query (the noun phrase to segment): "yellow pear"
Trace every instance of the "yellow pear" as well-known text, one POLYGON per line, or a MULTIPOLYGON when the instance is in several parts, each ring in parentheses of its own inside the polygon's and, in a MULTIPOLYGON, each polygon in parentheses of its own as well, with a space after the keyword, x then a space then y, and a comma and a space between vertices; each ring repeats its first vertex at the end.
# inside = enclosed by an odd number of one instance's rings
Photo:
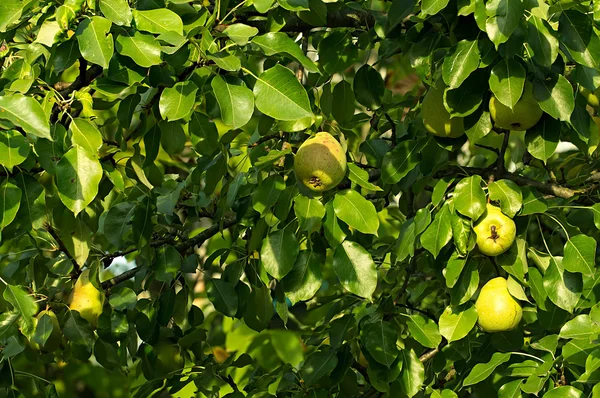
POLYGON ((520 99, 514 106, 512 110, 503 104, 494 96, 490 99, 489 106, 490 113, 494 122, 495 127, 503 129, 523 131, 531 128, 539 121, 543 113, 537 101, 533 95, 533 85, 529 82, 525 82, 523 93, 520 99))
POLYGON ((95 328, 99 316, 102 312, 105 296, 104 292, 97 289, 91 282, 89 276, 89 269, 85 269, 81 274, 75 284, 70 305, 70 310, 77 310, 83 318, 87 320, 95 328))
POLYGON ((37 350, 41 350, 49 352, 53 351, 59 347, 62 341, 62 334, 58 320, 55 313, 50 310, 45 310, 40 312, 34 320, 35 327, 37 328, 38 323, 42 318, 45 315, 49 316, 52 324, 52 331, 50 335, 43 346, 39 346, 34 340, 30 340, 31 347, 37 350))
POLYGON ((514 242, 516 235, 516 226, 513 220, 507 216, 503 214, 500 208, 487 203, 485 212, 477 221, 473 228, 476 235, 476 242, 480 252, 488 256, 496 256, 503 253, 509 249, 514 242))
POLYGON ((483 330, 488 333, 508 331, 515 328, 519 323, 522 317, 522 308, 517 300, 510 295, 507 285, 507 280, 501 277, 497 277, 487 282, 481 290, 478 298, 476 302, 476 307, 478 314, 478 323, 483 330))
POLYGON ((458 117, 450 118, 450 114, 445 107, 443 100, 444 91, 446 87, 441 79, 439 80, 435 87, 431 86, 423 101, 421 113, 424 125, 428 132, 434 135, 442 137, 456 138, 462 136, 465 132, 464 125, 464 121, 462 117, 458 117))
POLYGON ((294 169, 298 180, 309 189, 316 192, 326 191, 335 187, 342 181, 346 173, 347 162, 344 150, 338 141, 331 135, 325 132, 321 132, 305 141, 300 147, 295 155, 294 164, 294 169))

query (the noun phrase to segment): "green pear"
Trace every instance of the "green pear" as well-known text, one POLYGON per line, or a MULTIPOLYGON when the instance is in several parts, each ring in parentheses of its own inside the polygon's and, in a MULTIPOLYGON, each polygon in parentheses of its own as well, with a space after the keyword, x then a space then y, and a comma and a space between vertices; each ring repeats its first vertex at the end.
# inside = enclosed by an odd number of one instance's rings
POLYGON ((182 356, 178 345, 165 341, 160 341, 154 348, 157 355, 157 359, 155 369, 156 373, 160 375, 164 375, 175 372, 183 368, 185 362, 182 356))
POLYGON ((600 92, 600 88, 597 89, 593 92, 587 89, 580 85, 579 90, 580 94, 585 98, 589 106, 590 106, 596 109, 600 108, 600 98, 599 100, 600 92))
POLYGON ((522 308, 517 300, 510 295, 507 285, 507 280, 501 277, 497 277, 487 282, 481 290, 475 305, 478 313, 478 323, 483 330, 488 333, 508 331, 517 327, 522 317, 522 308))
POLYGON ((58 348, 62 341, 62 334, 57 316, 52 310, 44 310, 39 313, 34 320, 35 329, 44 315, 46 315, 50 318, 52 325, 52 331, 50 335, 43 346, 41 346, 33 340, 30 340, 31 347, 37 350, 42 350, 47 352, 51 352, 58 348))
POLYGON ((434 88, 433 85, 426 94, 422 104, 421 116, 425 127, 431 134, 442 137, 456 138, 461 136, 465 133, 464 124, 464 119, 460 117, 451 118, 449 113, 445 107, 443 99, 444 91, 446 87, 441 79, 434 88))
POLYGON ((516 236, 516 226, 513 220, 502 213, 501 209, 495 206, 488 204, 484 213, 477 221, 473 228, 476 235, 476 242, 480 252, 489 256, 496 256, 503 253, 509 249, 515 240, 516 236))
POLYGON ((308 139, 301 145, 296 154, 294 160, 294 169, 298 180, 305 186, 311 190, 317 192, 321 192, 329 190, 337 186, 345 177, 347 165, 345 151, 337 140, 331 135, 325 132, 321 132, 308 139))
POLYGON ((85 269, 81 274, 75 284, 70 305, 70 310, 77 310, 84 319, 85 319, 94 327, 96 326, 98 318, 102 312, 105 296, 104 292, 97 289, 91 282, 89 276, 89 269, 85 269))
POLYGON ((490 113, 494 123, 495 127, 503 129, 523 131, 527 130, 534 126, 540 119, 543 113, 537 101, 533 95, 533 85, 529 82, 525 82, 523 93, 520 99, 514 106, 512 110, 503 104, 494 96, 490 99, 489 106, 490 113))

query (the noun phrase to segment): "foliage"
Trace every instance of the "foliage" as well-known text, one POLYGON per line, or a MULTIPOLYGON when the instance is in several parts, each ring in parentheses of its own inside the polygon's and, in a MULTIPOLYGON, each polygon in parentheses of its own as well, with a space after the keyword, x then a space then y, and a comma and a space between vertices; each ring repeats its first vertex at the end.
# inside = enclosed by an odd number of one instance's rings
POLYGON ((311 0, 1 0, 0 5, 0 291, 0 387, 6 396, 117 396, 338 397, 600 396, 600 272, 596 265, 600 220, 597 100, 589 99, 600 85, 600 9, 598 1, 528 0, 379 0, 354 2, 311 0), (308 137, 322 131, 335 135, 346 153, 349 168, 342 183, 318 196, 299 185, 293 171, 294 153, 308 137), (523 319, 515 330, 491 334, 478 328, 475 303, 480 287, 498 275, 507 278, 509 293, 523 305, 523 319), (516 222, 517 239, 510 249, 494 258, 479 253, 472 228, 489 202, 516 222), (443 107, 467 133, 454 139, 427 133, 421 114, 425 94, 435 86, 443 90, 443 107), (502 130, 490 117, 490 100, 508 114, 527 90, 527 106, 537 102, 544 116, 527 131, 502 130), (93 325, 68 303, 81 270, 88 272, 92 291, 106 293, 101 315, 93 325))

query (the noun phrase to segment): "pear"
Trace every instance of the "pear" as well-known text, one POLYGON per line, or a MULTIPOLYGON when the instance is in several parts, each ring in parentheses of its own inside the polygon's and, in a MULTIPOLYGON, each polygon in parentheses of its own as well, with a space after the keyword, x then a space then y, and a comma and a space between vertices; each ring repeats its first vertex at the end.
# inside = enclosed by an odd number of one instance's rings
POLYGON ((490 113, 494 122, 495 127, 503 129, 523 131, 527 130, 534 126, 540 119, 543 113, 537 101, 533 95, 533 85, 529 82, 525 82, 523 93, 520 99, 514 106, 512 110, 503 104, 494 96, 490 99, 489 106, 490 113))
POLYGON ((317 192, 321 192, 329 190, 337 186, 343 179, 346 173, 347 164, 344 150, 338 141, 331 135, 325 132, 321 132, 305 141, 300 147, 295 155, 294 164, 294 169, 298 180, 305 186, 311 190, 317 192))
POLYGON ((519 323, 522 317, 522 308, 517 300, 510 295, 507 285, 507 280, 501 277, 497 277, 487 282, 481 290, 475 305, 478 313, 478 323, 483 330, 488 333, 508 331, 515 328, 519 323))
POLYGON ((216 362, 220 364, 224 363, 229 357, 229 354, 224 348, 220 347, 214 347, 212 351, 216 362))
POLYGON ((589 106, 590 106, 596 109, 600 108, 600 98, 599 100, 600 92, 600 88, 597 89, 593 92, 587 89, 580 85, 579 90, 580 94, 585 98, 589 106))
POLYGON ((477 221, 473 228, 476 235, 476 242, 480 252, 489 256, 496 256, 503 253, 509 249, 513 243, 516 237, 516 226, 513 220, 502 213, 501 209, 495 206, 488 204, 484 213, 477 221))
POLYGON ((426 94, 422 104, 421 116, 425 127, 431 134, 442 137, 456 138, 461 136, 465 133, 464 124, 464 119, 461 117, 450 118, 450 114, 445 107, 443 100, 444 91, 446 87, 441 79, 434 88, 433 85, 426 94))
POLYGON ((62 334, 57 316, 52 310, 44 310, 39 313, 34 320, 35 326, 37 329, 37 325, 44 315, 46 315, 50 318, 52 325, 52 331, 50 335, 43 346, 40 346, 39 344, 32 340, 30 342, 31 347, 37 350, 42 350, 47 352, 51 352, 58 348, 62 341, 62 334))
POLYGON ((178 345, 165 341, 160 341, 154 348, 157 354, 157 360, 155 369, 158 375, 164 375, 175 372, 183 368, 185 362, 182 356, 178 345))
POLYGON ((105 296, 104 292, 97 289, 91 282, 89 276, 89 269, 85 269, 81 274, 75 284, 70 305, 70 310, 77 310, 84 319, 85 319, 94 327, 96 326, 98 318, 102 312, 105 296))

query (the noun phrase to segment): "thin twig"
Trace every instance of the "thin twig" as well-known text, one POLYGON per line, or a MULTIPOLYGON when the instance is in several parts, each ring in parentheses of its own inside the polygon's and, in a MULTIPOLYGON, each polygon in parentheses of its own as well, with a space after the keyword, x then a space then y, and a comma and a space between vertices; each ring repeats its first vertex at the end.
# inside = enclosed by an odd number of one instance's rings
POLYGON ((497 169, 498 174, 502 174, 505 170, 504 159, 506 151, 508 147, 510 135, 510 131, 508 130, 504 130, 504 136, 502 146, 498 156, 496 169, 497 169))
POLYGON ((64 253, 67 258, 72 262, 74 269, 74 275, 78 277, 81 273, 80 267, 74 258, 71 254, 66 247, 64 243, 56 231, 50 223, 46 223, 45 228, 52 237, 56 242, 60 251, 64 253))

